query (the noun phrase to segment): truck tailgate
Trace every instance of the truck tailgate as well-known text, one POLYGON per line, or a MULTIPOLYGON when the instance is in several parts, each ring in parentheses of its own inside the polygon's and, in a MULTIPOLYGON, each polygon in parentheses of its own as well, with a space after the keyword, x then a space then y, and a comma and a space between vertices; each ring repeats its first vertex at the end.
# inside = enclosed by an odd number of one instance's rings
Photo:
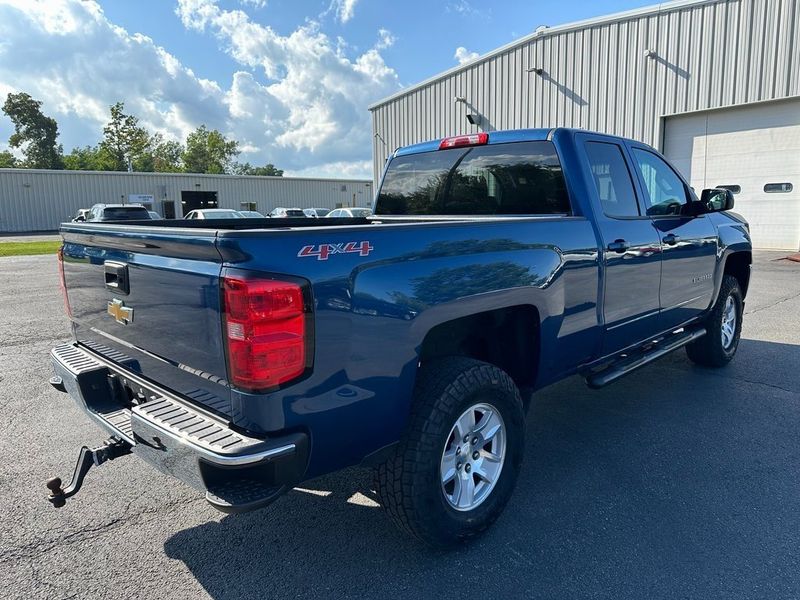
POLYGON ((221 325, 219 276, 221 268, 221 259, 216 247, 216 232, 208 230, 136 227, 113 225, 63 225, 62 230, 65 286, 76 339, 91 350, 223 415, 232 415, 230 390, 226 380, 225 357, 221 325))

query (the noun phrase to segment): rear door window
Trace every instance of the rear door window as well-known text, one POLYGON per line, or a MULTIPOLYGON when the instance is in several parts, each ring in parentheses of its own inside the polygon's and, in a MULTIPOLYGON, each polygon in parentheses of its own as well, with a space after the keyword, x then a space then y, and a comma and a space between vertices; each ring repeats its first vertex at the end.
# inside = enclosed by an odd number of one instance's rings
POLYGON ((561 166, 553 144, 545 141, 500 144, 443 150, 398 157, 392 160, 384 178, 376 205, 376 214, 415 215, 437 214, 446 215, 521 215, 570 214, 570 207, 561 166))
POLYGON ((621 147, 617 144, 602 142, 587 142, 585 146, 594 183, 603 211, 607 216, 616 217, 625 217, 640 216, 638 205, 630 172, 627 166, 621 147))

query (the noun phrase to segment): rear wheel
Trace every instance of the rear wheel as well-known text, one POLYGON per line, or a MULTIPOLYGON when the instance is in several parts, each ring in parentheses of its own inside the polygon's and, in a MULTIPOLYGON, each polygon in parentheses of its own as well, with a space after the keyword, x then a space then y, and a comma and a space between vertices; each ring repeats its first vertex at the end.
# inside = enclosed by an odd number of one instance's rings
POLYGON ((436 361, 424 366, 420 373, 415 391, 415 401, 408 429, 394 455, 376 469, 376 487, 381 504, 398 526, 433 546, 444 547, 468 541, 483 532, 497 519, 511 496, 520 468, 524 446, 524 414, 519 392, 510 377, 498 367, 472 359, 456 357, 436 361))
POLYGON ((743 311, 743 298, 737 279, 730 275, 725 275, 721 286, 719 295, 715 304, 705 321, 706 335, 686 346, 687 356, 694 362, 703 366, 716 367, 721 367, 727 364, 734 356, 738 347, 741 332, 743 311))

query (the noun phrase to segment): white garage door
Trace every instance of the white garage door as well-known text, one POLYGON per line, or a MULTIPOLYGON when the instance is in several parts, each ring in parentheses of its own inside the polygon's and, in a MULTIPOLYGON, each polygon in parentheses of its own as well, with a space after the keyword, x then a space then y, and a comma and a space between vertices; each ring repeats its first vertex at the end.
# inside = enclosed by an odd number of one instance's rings
POLYGON ((749 220, 754 247, 798 250, 800 246, 800 99, 788 100, 672 117, 666 119, 664 135, 664 153, 682 173, 698 193, 704 188, 729 186, 735 193, 735 210, 749 220))

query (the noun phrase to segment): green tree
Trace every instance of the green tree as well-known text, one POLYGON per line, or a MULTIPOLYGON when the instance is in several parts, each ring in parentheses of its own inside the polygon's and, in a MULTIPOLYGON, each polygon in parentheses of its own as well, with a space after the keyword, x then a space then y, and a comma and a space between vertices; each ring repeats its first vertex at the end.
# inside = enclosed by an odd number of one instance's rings
POLYGON ((111 120, 103 129, 104 138, 100 143, 100 148, 109 154, 113 161, 109 170, 120 171, 127 171, 129 166, 134 170, 141 170, 135 167, 147 166, 147 155, 151 143, 148 131, 139 125, 139 119, 133 115, 129 115, 124 112, 124 102, 118 102, 110 107, 111 120))
POLYGON ((232 167, 232 173, 239 175, 270 176, 283 176, 284 171, 275 167, 271 162, 262 167, 254 167, 248 162, 243 163, 234 163, 232 167))
POLYGON ((179 142, 172 140, 165 140, 162 134, 156 133, 151 138, 149 151, 152 163, 150 171, 159 172, 180 172, 183 170, 182 161, 182 156, 185 150, 184 146, 179 142))
POLYGON ((0 152, 0 168, 14 168, 19 166, 17 158, 10 152, 6 150, 0 152))
POLYGON ((9 93, 2 108, 3 112, 10 118, 14 125, 14 132, 9 139, 9 145, 13 148, 21 148, 25 159, 21 166, 29 168, 52 169, 62 169, 62 147, 57 143, 58 131, 58 124, 53 118, 45 116, 41 111, 42 102, 35 100, 25 92, 15 93, 9 93))
POLYGON ((95 146, 87 146, 75 148, 67 155, 63 158, 64 168, 68 170, 81 170, 104 171, 116 170, 116 159, 104 148, 99 145, 95 146))
POLYGON ((234 158, 240 153, 237 141, 227 139, 217 130, 210 130, 203 125, 187 136, 185 151, 182 156, 185 171, 191 173, 205 173, 218 174, 231 172, 234 158))

